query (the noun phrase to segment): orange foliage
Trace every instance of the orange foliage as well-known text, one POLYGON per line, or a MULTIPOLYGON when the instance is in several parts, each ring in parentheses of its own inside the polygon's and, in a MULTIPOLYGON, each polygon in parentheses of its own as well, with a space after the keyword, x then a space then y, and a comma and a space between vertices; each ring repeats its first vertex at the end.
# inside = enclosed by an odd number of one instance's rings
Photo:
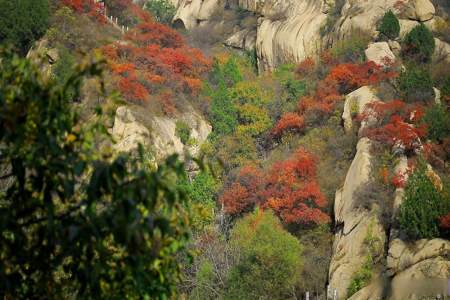
MULTIPOLYGON (((201 78, 210 68, 212 64, 198 49, 193 49, 187 46, 180 34, 171 28, 153 21, 150 15, 135 5, 130 4, 127 8, 134 13, 135 17, 142 22, 132 29, 125 35, 126 43, 122 42, 104 46, 102 50, 108 61, 122 95, 126 100, 136 102, 148 102, 150 93, 156 96, 152 99, 157 100, 166 114, 173 114, 176 110, 173 100, 176 93, 185 93, 196 95, 201 87, 201 78), (169 83, 173 93, 163 92, 169 83)), ((128 0, 123 3, 117 1, 116 5, 128 5, 128 0)))
POLYGON ((323 211, 327 205, 327 201, 321 192, 316 179, 316 158, 305 150, 300 148, 287 160, 273 164, 267 173, 263 176, 263 171, 253 166, 249 166, 242 168, 236 179, 222 195, 219 200, 224 206, 227 213, 235 215, 250 211, 257 205, 263 208, 270 208, 287 224, 318 224, 330 222, 329 216, 323 211))
POLYGON ((283 115, 272 130, 272 135, 276 137, 281 137, 284 133, 289 132, 299 132, 303 130, 305 126, 305 122, 303 117, 296 113, 294 113, 288 112, 283 115))
POLYGON ((104 15, 104 9, 101 3, 98 3, 93 0, 62 0, 62 4, 71 8, 76 12, 80 14, 86 14, 101 23, 106 23, 106 19, 104 15))
POLYGON ((302 76, 306 76, 312 74, 315 68, 315 63, 314 59, 310 58, 307 58, 301 62, 300 63, 296 68, 295 73, 298 75, 302 76))
POLYGON ((450 212, 446 215, 441 217, 440 220, 440 227, 445 230, 450 230, 450 212))

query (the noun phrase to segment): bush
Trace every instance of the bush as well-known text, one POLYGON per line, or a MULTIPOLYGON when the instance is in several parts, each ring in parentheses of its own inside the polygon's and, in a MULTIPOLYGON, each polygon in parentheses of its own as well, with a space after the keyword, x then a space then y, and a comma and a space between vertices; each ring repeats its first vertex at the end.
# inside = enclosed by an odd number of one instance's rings
POLYGON ((398 20, 394 13, 390 10, 389 11, 385 13, 378 28, 381 34, 389 39, 394 39, 398 37, 399 35, 400 29, 400 25, 398 20))
POLYGON ((435 43, 433 35, 429 29, 425 25, 421 24, 411 30, 405 37, 403 41, 402 50, 402 56, 408 59, 412 59, 418 62, 426 63, 430 61, 435 49, 435 43))
POLYGON ((267 211, 257 210, 252 214, 238 221, 232 231, 230 243, 232 243, 240 254, 240 259, 236 265, 231 269, 229 278, 227 283, 228 287, 226 297, 226 299, 287 299, 292 292, 292 289, 300 275, 302 263, 301 259, 302 247, 298 240, 282 228, 280 223, 271 211, 267 211))
POLYGON ((423 120, 427 127, 427 133, 428 138, 434 141, 441 141, 450 135, 450 114, 444 105, 435 104, 426 110, 423 120))
POLYGON ((1 179, 14 178, 13 183, 0 194, 0 231, 2 235, 0 242, 1 263, 0 272, 0 291, 5 297, 13 299, 47 298, 66 299, 76 298, 87 299, 137 298, 162 299, 172 298, 180 275, 180 267, 176 258, 184 248, 189 237, 189 217, 181 207, 186 200, 185 194, 176 184, 177 179, 185 178, 184 165, 172 155, 154 171, 146 170, 142 147, 138 157, 120 155, 113 159, 103 155, 94 145, 93 136, 105 137, 106 129, 99 124, 95 124, 95 130, 83 123, 65 97, 69 88, 78 94, 84 76, 101 74, 100 65, 84 63, 62 87, 53 81, 42 79, 40 71, 26 60, 19 59, 8 54, 0 53, 3 58, 0 64, 0 122, 1 166, 11 166, 11 171, 1 179))
POLYGON ((181 142, 186 145, 189 141, 191 133, 191 128, 185 122, 181 121, 176 121, 175 135, 180 138, 181 142))
POLYGON ((361 31, 353 31, 348 37, 343 40, 337 42, 336 46, 331 50, 334 58, 341 62, 347 62, 360 63, 365 61, 365 54, 364 52, 368 45, 371 39, 371 35, 369 33, 361 31))
POLYGON ((404 201, 400 207, 399 218, 400 227, 411 239, 420 239, 425 238, 430 239, 439 237, 439 218, 447 213, 449 209, 449 201, 443 197, 443 193, 439 192, 427 174, 427 169, 423 162, 409 178, 405 190, 405 194, 404 201))
POLYGON ((448 101, 450 101, 450 76, 447 76, 445 79, 441 89, 442 96, 443 100, 448 101))
POLYGON ((401 73, 398 79, 399 88, 402 93, 404 98, 407 102, 426 101, 431 99, 434 97, 433 82, 430 73, 426 67, 417 66, 409 65, 405 71, 401 73))
POLYGON ((158 22, 165 24, 170 24, 176 12, 176 8, 175 7, 170 1, 166 0, 148 0, 145 5, 145 9, 147 9, 155 18, 158 22))
POLYGON ((34 42, 40 38, 44 34, 48 27, 49 11, 49 5, 48 0, 24 0, 18 1, 0 0, 0 44, 10 43, 14 46, 18 53, 25 55, 34 42))

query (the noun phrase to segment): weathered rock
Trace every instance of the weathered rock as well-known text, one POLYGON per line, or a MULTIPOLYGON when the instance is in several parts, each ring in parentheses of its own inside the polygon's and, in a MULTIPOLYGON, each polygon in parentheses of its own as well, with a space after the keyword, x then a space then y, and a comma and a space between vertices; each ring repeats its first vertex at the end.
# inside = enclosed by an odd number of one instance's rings
POLYGON ((435 38, 435 50, 433 56, 433 60, 435 64, 442 63, 440 62, 445 62, 450 63, 450 44, 440 40, 440 39, 435 38))
POLYGON ((211 18, 211 17, 217 9, 221 7, 221 4, 219 0, 180 0, 176 3, 176 7, 178 8, 173 20, 174 23, 187 29, 192 29, 198 26, 202 21, 206 21, 211 18))
MULTIPOLYGON (((348 132, 352 130, 353 126, 353 117, 364 112, 366 105, 370 103, 375 101, 379 101, 379 98, 375 95, 375 91, 371 87, 365 86, 354 91, 346 96, 342 118, 344 122, 344 129, 348 132)), ((361 124, 361 128, 364 128, 369 124, 365 121, 361 124)))
POLYGON ((400 19, 399 21, 400 27, 399 37, 403 40, 408 33, 415 27, 419 25, 420 25, 420 23, 416 21, 410 20, 400 19))
POLYGON ((437 104, 441 104, 441 95, 442 95, 440 90, 435 87, 433 87, 434 92, 435 96, 435 103, 437 104))
POLYGON ((57 62, 59 58, 59 54, 57 48, 51 48, 47 39, 41 39, 35 43, 33 47, 28 52, 26 57, 31 60, 34 64, 38 65, 41 71, 45 78, 50 78, 52 74, 52 66, 57 62))
POLYGON ((114 125, 112 131, 112 136, 117 142, 114 146, 117 152, 130 152, 134 150, 141 144, 144 146, 148 145, 150 141, 150 133, 148 129, 143 125, 137 121, 133 113, 127 106, 122 106, 117 109, 115 117, 114 125))
POLYGON ((150 146, 154 153, 156 160, 160 160, 172 154, 176 153, 183 157, 185 151, 189 151, 193 156, 197 155, 201 145, 206 139, 211 131, 211 126, 191 107, 186 107, 186 111, 176 118, 172 118, 161 116, 148 115, 142 108, 138 107, 132 108, 123 106, 117 109, 114 125, 111 133, 117 142, 114 146, 118 152, 129 152, 135 150, 140 143, 144 146, 150 146), (191 137, 195 142, 191 145, 185 146, 176 134, 176 123, 178 119, 184 122, 191 128, 191 137))
POLYGON ((406 17, 410 18, 409 19, 423 22, 432 19, 436 13, 434 5, 428 0, 411 0, 407 5, 405 12, 406 17))
POLYGON ((256 31, 252 29, 245 29, 235 33, 225 41, 225 45, 231 47, 244 50, 251 51, 255 49, 256 41, 256 31))
MULTIPOLYGON (((333 255, 331 260, 329 272, 330 284, 333 288, 337 289, 340 298, 345 298, 349 286, 354 276, 361 268, 365 261, 368 254, 368 247, 366 243, 366 238, 370 235, 376 237, 377 241, 375 249, 375 253, 371 253, 375 260, 383 255, 383 246, 386 240, 386 236, 383 227, 375 212, 361 208, 361 201, 355 193, 370 181, 370 177, 371 167, 370 142, 367 138, 363 138, 358 142, 356 155, 349 169, 342 189, 338 190, 336 194, 335 205, 334 209, 335 213, 335 219, 340 229, 336 234, 333 246, 333 255)), ((374 271, 373 277, 376 278, 381 275, 374 271)))
POLYGON ((381 66, 385 66, 387 62, 395 62, 396 58, 394 54, 391 50, 388 43, 386 42, 378 42, 376 43, 371 43, 365 51, 365 54, 368 61, 372 61, 381 66))
POLYGON ((400 56, 401 50, 401 46, 399 42, 397 41, 389 40, 388 43, 390 48, 394 55, 398 56, 399 54, 400 56))

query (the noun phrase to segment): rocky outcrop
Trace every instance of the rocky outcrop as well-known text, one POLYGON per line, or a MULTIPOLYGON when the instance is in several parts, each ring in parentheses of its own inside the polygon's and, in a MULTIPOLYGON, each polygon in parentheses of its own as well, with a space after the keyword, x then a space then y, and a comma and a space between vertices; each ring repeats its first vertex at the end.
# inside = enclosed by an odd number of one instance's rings
POLYGON ((188 107, 185 112, 174 118, 160 116, 150 115, 141 107, 132 107, 122 106, 117 109, 113 128, 112 129, 112 135, 116 142, 114 146, 117 152, 130 152, 136 149, 140 144, 151 149, 157 161, 162 159, 171 154, 176 153, 183 157, 185 150, 195 156, 198 152, 201 144, 205 141, 211 131, 211 126, 205 121, 203 117, 192 108, 188 107), (180 139, 176 134, 176 121, 184 121, 191 129, 191 138, 193 143, 187 146, 182 143, 180 139))
POLYGON ((435 38, 435 51, 433 55, 433 61, 436 63, 445 62, 450 63, 450 44, 440 40, 440 39, 435 38))
POLYGON ((371 43, 365 51, 365 54, 367 61, 372 61, 381 66, 386 66, 387 63, 393 63, 397 60, 389 45, 387 42, 378 42, 376 43, 371 43))
POLYGON ((59 54, 57 49, 50 46, 47 39, 42 39, 38 41, 28 52, 26 57, 36 64, 40 69, 45 78, 50 78, 52 74, 52 69, 53 65, 55 65, 59 58, 59 54))
POLYGON ((433 18, 436 12, 435 9, 434 5, 428 0, 411 0, 407 5, 405 12, 406 17, 410 18, 408 19, 424 22, 429 20, 433 18))
MULTIPOLYGON (((348 132, 352 131, 353 125, 353 117, 357 115, 362 113, 365 109, 367 104, 375 101, 379 101, 379 98, 377 97, 373 88, 365 86, 354 91, 346 96, 345 99, 344 109, 342 117, 344 124, 344 129, 348 132)), ((366 125, 366 121, 364 121, 360 128, 364 128, 366 125)))
MULTIPOLYGON (((227 23, 225 16, 227 11, 234 10, 245 10, 255 15, 254 26, 245 27, 237 24, 229 36, 223 37, 225 44, 232 47, 248 50, 255 48, 257 53, 260 70, 272 69, 283 63, 299 62, 308 57, 313 57, 317 55, 326 47, 332 47, 355 32, 376 36, 376 25, 379 20, 388 9, 392 9, 398 12, 394 6, 398 0, 352 1, 348 0, 344 1, 341 12, 337 11, 335 0, 229 0, 225 1, 211 0, 174 0, 178 8, 173 22, 177 25, 190 29, 202 26, 214 28, 214 24, 227 23), (222 11, 219 15, 218 11, 222 11)), ((429 17, 427 13, 430 9, 419 0, 413 7, 414 14, 419 16, 422 21, 429 17)), ((419 22, 406 20, 413 23, 402 24, 402 35, 410 30, 411 25, 419 22)))
MULTIPOLYGON (((333 245, 333 254, 330 265, 329 271, 330 285, 337 290, 340 298, 345 299, 347 294, 347 290, 351 283, 355 275, 359 272, 366 261, 369 254, 375 259, 383 257, 383 246, 386 241, 386 236, 384 228, 377 216, 376 212, 377 208, 373 207, 369 210, 365 209, 359 195, 366 184, 370 182, 371 163, 370 146, 370 142, 367 138, 363 138, 358 142, 356 155, 349 169, 342 189, 338 190, 336 194, 334 212, 335 210, 335 220, 340 229, 335 235, 335 239, 333 245), (369 250, 368 237, 376 237, 375 247, 369 250)), ((380 277, 379 272, 374 270, 372 275, 374 279, 380 277)), ((377 292, 384 289, 376 287, 377 292)))

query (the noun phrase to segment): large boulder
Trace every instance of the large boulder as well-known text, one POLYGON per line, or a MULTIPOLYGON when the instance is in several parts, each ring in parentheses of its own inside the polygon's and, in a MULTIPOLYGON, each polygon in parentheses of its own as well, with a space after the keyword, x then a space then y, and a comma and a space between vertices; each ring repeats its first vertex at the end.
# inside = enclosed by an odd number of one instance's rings
POLYGON ((399 21, 400 27, 399 37, 403 40, 408 33, 415 27, 421 24, 417 21, 412 20, 400 19, 399 21))
MULTIPOLYGON (((350 132, 353 127, 353 117, 364 112, 367 104, 380 100, 376 95, 374 89, 368 86, 364 86, 360 88, 347 95, 345 99, 344 109, 342 117, 344 123, 344 127, 345 131, 350 132)), ((366 122, 361 123, 361 129, 367 126, 366 122)))
POLYGON ((387 263, 387 272, 392 277, 391 286, 391 294, 389 299, 412 299, 416 297, 420 298, 431 295, 436 296, 436 294, 441 293, 441 295, 446 292, 447 284, 447 280, 450 276, 450 262, 448 258, 450 254, 450 241, 441 239, 423 240, 408 243, 398 238, 394 238, 389 244, 387 263))
POLYGON ((251 51, 255 49, 256 41, 256 31, 252 29, 244 29, 235 33, 231 36, 225 41, 225 45, 230 47, 244 50, 249 51, 251 51))
POLYGON ((176 3, 177 11, 173 19, 173 21, 177 26, 186 28, 187 29, 192 29, 198 26, 203 22, 208 21, 217 10, 222 7, 220 0, 175 0, 174 5, 176 3))
POLYGON ((126 106, 120 106, 116 111, 114 123, 112 130, 112 135, 116 142, 114 147, 117 152, 130 152, 136 149, 140 143, 145 147, 150 143, 150 133, 148 129, 142 124, 136 120, 136 118, 131 109, 126 106))
MULTIPOLYGON (((369 210, 365 208, 360 197, 364 194, 363 187, 370 182, 371 165, 370 142, 366 137, 358 141, 357 152, 347 174, 343 187, 337 191, 334 210, 336 223, 338 228, 333 245, 333 253, 330 265, 329 274, 330 284, 332 288, 337 290, 340 298, 345 299, 347 294, 347 290, 356 274, 365 262, 370 251, 375 253, 370 253, 375 261, 382 257, 386 240, 386 236, 384 228, 376 212, 380 208, 374 207, 369 210), (368 250, 367 239, 370 236, 376 239, 374 249, 368 250)), ((373 274, 374 281, 380 277, 380 272, 374 269, 373 274)), ((372 294, 374 295, 375 291, 383 291, 379 288, 374 288, 372 294)))
POLYGON ((439 39, 435 38, 435 50, 433 56, 433 61, 436 63, 445 62, 450 63, 450 44, 443 41, 439 39))
POLYGON ((197 155, 200 149, 200 145, 205 141, 211 131, 211 127, 200 114, 195 111, 192 107, 188 106, 183 113, 174 118, 153 115, 148 113, 145 108, 136 106, 130 107, 126 106, 122 106, 117 109, 113 128, 112 129, 112 135, 116 142, 114 148, 119 152, 130 152, 136 149, 139 144, 150 147, 156 160, 158 161, 172 154, 176 153, 183 157, 186 150, 192 155, 197 155), (190 136, 192 140, 192 144, 184 145, 176 133, 176 125, 177 121, 181 121, 187 124, 190 128, 190 136))
POLYGON ((423 22, 427 21, 433 18, 436 12, 435 8, 433 4, 430 0, 411 0, 407 5, 405 12, 406 17, 410 18, 409 19, 418 21, 423 22))
POLYGON ((391 50, 389 44, 386 42, 377 42, 375 43, 371 43, 365 51, 365 55, 368 61, 372 61, 381 66, 386 66, 386 63, 390 62, 393 63, 395 62, 396 58, 394 54, 391 50))

